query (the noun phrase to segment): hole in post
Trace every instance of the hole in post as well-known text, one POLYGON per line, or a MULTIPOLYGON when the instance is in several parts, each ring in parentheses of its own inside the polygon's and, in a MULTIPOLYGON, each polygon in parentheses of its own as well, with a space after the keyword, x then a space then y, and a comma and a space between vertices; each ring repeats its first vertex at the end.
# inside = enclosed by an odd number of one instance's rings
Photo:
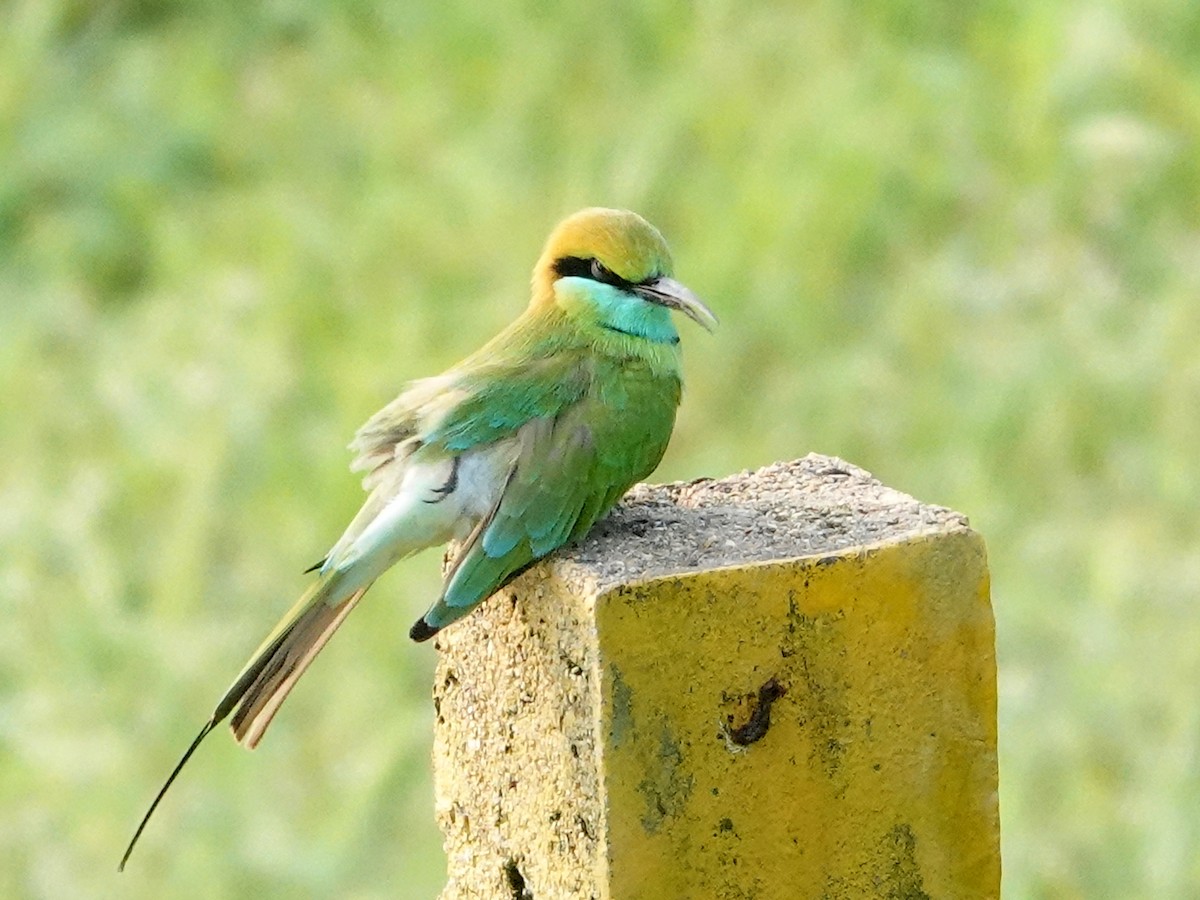
POLYGON ((515 859, 509 858, 504 864, 504 876, 511 893, 512 900, 532 900, 533 896, 531 891, 527 888, 525 880, 515 859))
POLYGON ((756 703, 746 723, 740 727, 729 731, 728 735, 731 742, 741 747, 745 747, 762 739, 766 734, 770 726, 770 710, 774 702, 785 694, 786 690, 779 684, 775 678, 771 678, 759 689, 756 703))

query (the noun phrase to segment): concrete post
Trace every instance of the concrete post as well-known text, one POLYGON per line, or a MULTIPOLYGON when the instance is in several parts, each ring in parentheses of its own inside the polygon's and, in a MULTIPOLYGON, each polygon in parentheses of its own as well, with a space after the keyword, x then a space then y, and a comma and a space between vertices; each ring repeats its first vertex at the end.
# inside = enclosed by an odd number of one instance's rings
POLYGON ((529 571, 438 638, 435 758, 438 819, 446 837, 449 877, 442 898, 595 898, 605 900, 648 898, 824 898, 996 898, 1000 882, 994 629, 983 541, 957 512, 916 502, 839 459, 814 456, 725 479, 638 488, 580 545, 529 571))

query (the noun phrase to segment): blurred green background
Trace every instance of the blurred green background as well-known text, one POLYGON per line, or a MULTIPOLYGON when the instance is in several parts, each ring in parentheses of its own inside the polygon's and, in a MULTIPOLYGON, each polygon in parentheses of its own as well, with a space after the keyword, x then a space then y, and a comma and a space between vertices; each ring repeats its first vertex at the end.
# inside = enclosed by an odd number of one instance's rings
POLYGON ((435 373, 481 343, 523 308, 529 269, 557 218, 590 203, 634 207, 671 239, 679 273, 723 318, 715 338, 684 324, 688 393, 659 480, 728 473, 815 450, 845 457, 913 495, 965 511, 989 542, 999 643, 1003 837, 1006 898, 1188 898, 1200 896, 1200 525, 1200 6, 1191 0, 1010 2, 610 3, 604 9, 510 2, 10 0, 0 12, 0 832, 0 894, 6 897, 434 897, 444 874, 429 777, 432 649, 404 637, 438 584, 436 553, 386 576, 306 678, 255 755, 216 735, 176 786, 122 877, 114 866, 147 801, 238 668, 305 583, 300 571, 323 554, 362 499, 343 444, 409 378, 435 373))

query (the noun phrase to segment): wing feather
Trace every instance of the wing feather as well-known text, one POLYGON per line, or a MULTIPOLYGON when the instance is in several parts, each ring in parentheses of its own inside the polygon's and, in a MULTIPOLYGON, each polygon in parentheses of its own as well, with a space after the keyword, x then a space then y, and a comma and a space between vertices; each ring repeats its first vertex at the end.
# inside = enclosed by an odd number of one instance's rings
POLYGON ((649 474, 661 459, 672 429, 679 392, 678 381, 668 381, 626 368, 600 374, 624 379, 620 392, 592 389, 554 413, 529 420, 516 431, 519 449, 504 490, 494 510, 463 545, 446 579, 443 594, 413 630, 414 637, 427 638, 466 613, 522 569, 571 540, 581 537, 635 482, 649 474))

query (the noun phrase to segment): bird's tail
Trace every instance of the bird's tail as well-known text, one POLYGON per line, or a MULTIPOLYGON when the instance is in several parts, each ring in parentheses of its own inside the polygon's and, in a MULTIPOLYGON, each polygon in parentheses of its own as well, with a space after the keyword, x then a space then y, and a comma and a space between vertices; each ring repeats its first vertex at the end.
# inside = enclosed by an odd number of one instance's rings
POLYGON ((120 865, 124 865, 146 825, 168 789, 206 736, 229 717, 237 741, 250 749, 255 748, 294 685, 376 578, 394 563, 420 549, 450 539, 462 515, 462 503, 441 504, 455 484, 458 463, 454 457, 434 455, 429 461, 408 465, 395 475, 396 482, 379 485, 320 567, 322 573, 263 642, 216 705, 210 717, 165 782, 135 832, 120 865))
POLYGON ((205 737, 220 723, 232 714, 231 728, 240 744, 252 749, 257 745, 275 714, 299 678, 373 582, 356 579, 349 584, 345 572, 333 570, 320 578, 297 602, 258 649, 216 706, 212 714, 160 789, 140 823, 121 860, 119 869, 123 869, 146 825, 169 788, 205 737))
POLYGON ((299 678, 370 586, 360 584, 348 590, 342 586, 341 573, 334 571, 316 583, 297 602, 258 649, 215 707, 213 718, 215 723, 232 714, 230 726, 238 742, 250 749, 256 747, 274 716, 299 678))

